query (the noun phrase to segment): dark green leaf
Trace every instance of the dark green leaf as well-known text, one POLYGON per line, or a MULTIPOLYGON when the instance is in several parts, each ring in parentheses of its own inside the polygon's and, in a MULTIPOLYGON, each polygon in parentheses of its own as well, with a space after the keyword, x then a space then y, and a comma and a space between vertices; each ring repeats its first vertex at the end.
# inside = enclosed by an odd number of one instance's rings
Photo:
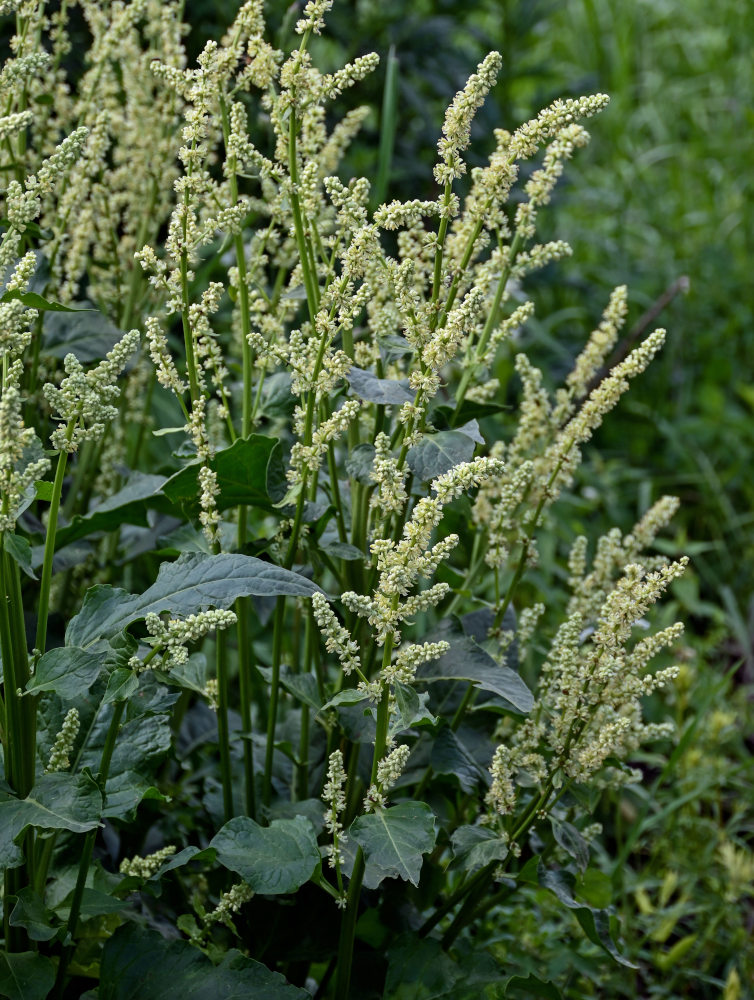
POLYGON ((14 844, 28 827, 32 826, 42 830, 66 830, 79 834, 98 827, 102 805, 101 791, 87 769, 77 776, 61 772, 42 775, 26 799, 7 798, 0 802, 0 867, 15 866, 17 855, 13 848, 14 844))
POLYGON ((22 292, 19 288, 11 291, 5 292, 0 297, 0 302, 9 302, 13 300, 19 300, 24 306, 41 311, 65 313, 91 311, 81 306, 75 307, 68 306, 56 301, 47 299, 43 296, 35 292, 30 291, 22 292))
MULTIPOLYGON (((147 526, 147 507, 159 505, 161 490, 166 482, 165 477, 137 472, 132 473, 124 487, 84 515, 76 515, 69 524, 59 529, 57 535, 57 544, 62 547, 95 532, 104 531, 111 531, 125 523, 147 526)), ((163 498, 162 505, 167 506, 163 498)))
POLYGON ((555 840, 576 863, 579 870, 583 873, 587 869, 589 861, 589 846, 579 832, 572 824, 558 819, 551 815, 550 820, 555 840))
POLYGON ((8 1000, 45 1000, 54 985, 55 977, 55 967, 50 959, 33 952, 9 953, 4 950, 0 952, 0 994, 8 1000))
POLYGON ((509 850, 507 843, 488 828, 476 825, 467 825, 456 828, 452 836, 452 846, 454 859, 453 868, 461 868, 465 871, 472 872, 494 861, 502 861, 507 857, 509 850))
POLYGON ((548 870, 541 861, 538 870, 538 880, 540 885, 550 890, 565 906, 573 911, 586 935, 590 941, 604 949, 616 962, 629 968, 638 968, 620 953, 614 939, 614 928, 617 924, 617 919, 609 914, 606 909, 595 909, 574 899, 573 894, 575 879, 571 873, 564 870, 548 870))
POLYGON ((457 620, 445 622, 432 638, 444 639, 450 643, 450 650, 440 658, 421 666, 417 672, 417 678, 426 684, 444 680, 466 680, 486 691, 492 692, 503 700, 505 708, 520 714, 527 714, 533 706, 533 695, 519 675, 508 667, 498 665, 492 657, 472 639, 464 635, 457 620))
POLYGON ((184 1000, 304 1000, 310 1000, 310 993, 286 983, 283 977, 234 950, 227 952, 217 967, 201 952, 184 940, 166 941, 153 930, 131 923, 120 927, 105 945, 100 972, 99 1000, 169 1000, 172 996, 184 1000))
POLYGON ((346 460, 346 469, 350 476, 362 484, 368 486, 374 486, 374 482, 370 476, 373 465, 376 452, 375 447, 370 444, 359 444, 351 451, 346 460))
POLYGON ((329 556, 342 559, 348 561, 363 561, 367 558, 365 554, 361 549, 347 543, 339 542, 331 542, 322 546, 322 551, 326 552, 329 556))
POLYGON ((562 995, 560 991, 554 984, 540 979, 532 974, 525 976, 513 976, 506 982, 505 997, 518 997, 522 1000, 528 1000, 528 998, 541 998, 541 1000, 562 1000, 562 995))
POLYGON ((417 692, 414 687, 397 682, 394 689, 396 710, 390 729, 391 738, 423 722, 434 724, 437 720, 428 709, 426 704, 429 696, 426 692, 417 692))
POLYGON ((417 886, 424 855, 434 848, 436 835, 434 814, 425 802, 406 802, 387 808, 380 808, 356 819, 349 829, 349 834, 362 848, 365 858, 364 887, 375 888, 386 878, 399 877, 417 886))
POLYGON ((73 353, 82 364, 102 359, 123 336, 123 332, 116 327, 105 315, 100 312, 78 305, 75 312, 58 313, 48 312, 44 319, 43 332, 43 352, 62 359, 67 353, 73 353))
POLYGON ((131 696, 138 688, 139 684, 138 678, 133 671, 124 667, 115 669, 108 679, 108 683, 104 698, 104 703, 108 704, 128 700, 131 696))
POLYGON ((16 896, 16 901, 11 912, 9 920, 10 925, 23 927, 31 940, 40 941, 49 941, 56 935, 58 927, 53 925, 55 917, 52 911, 45 906, 44 902, 37 892, 28 886, 21 889, 16 896))
POLYGON ((455 775, 463 791, 471 793, 488 779, 488 771, 476 758, 471 749, 465 746, 461 737, 447 725, 440 730, 433 743, 431 755, 431 766, 437 774, 455 775))
POLYGON ((2 537, 2 545, 3 549, 18 565, 23 572, 30 577, 35 580, 37 579, 32 567, 31 546, 27 539, 14 533, 9 531, 4 533, 2 537))
POLYGON ((320 857, 312 827, 309 821, 300 815, 292 819, 275 820, 267 827, 262 827, 248 817, 237 817, 226 823, 209 844, 216 849, 219 863, 242 876, 255 892, 271 895, 293 892, 311 878, 320 862, 320 857))
POLYGON ((400 405, 406 402, 413 402, 415 394, 409 387, 407 382, 391 379, 378 378, 374 373, 353 366, 346 376, 353 394, 365 401, 383 405, 387 404, 400 405))
MULTIPOLYGON (((278 443, 276 439, 253 433, 249 438, 239 438, 228 448, 218 451, 208 465, 216 473, 218 489, 217 506, 220 511, 241 505, 255 506, 268 510, 274 509, 268 489, 267 474, 271 459, 278 443)), ((198 508, 200 492, 198 477, 201 463, 193 463, 172 476, 164 485, 163 493, 172 503, 198 508)))
POLYGON ((37 661, 35 671, 27 684, 27 691, 38 693, 42 691, 55 691, 63 701, 74 701, 90 688, 99 675, 103 665, 103 657, 75 646, 52 648, 37 661))
POLYGON ((87 647, 102 638, 108 638, 151 612, 189 615, 207 607, 228 608, 240 596, 310 596, 320 588, 301 575, 253 557, 235 553, 226 553, 208 556, 191 553, 182 555, 175 563, 162 563, 156 582, 141 595, 132 595, 123 590, 106 586, 96 586, 87 592, 81 612, 70 622, 66 635, 66 642, 87 647))
POLYGON ((472 460, 476 444, 469 436, 458 431, 442 431, 434 434, 425 434, 420 441, 409 450, 407 460, 410 469, 419 481, 426 482, 434 479, 457 465, 472 460))

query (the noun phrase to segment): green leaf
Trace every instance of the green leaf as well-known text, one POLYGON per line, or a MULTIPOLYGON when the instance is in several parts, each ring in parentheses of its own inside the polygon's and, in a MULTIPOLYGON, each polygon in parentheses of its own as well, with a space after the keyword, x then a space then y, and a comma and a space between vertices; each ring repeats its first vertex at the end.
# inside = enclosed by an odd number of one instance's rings
POLYGON ((63 701, 74 701, 90 688, 99 675, 103 665, 103 657, 75 646, 56 647, 43 655, 37 662, 35 670, 26 687, 28 692, 55 691, 63 701))
POLYGON ((590 853, 588 844, 574 826, 551 815, 550 820, 555 840, 575 862, 578 869, 583 873, 588 867, 590 853))
POLYGON ((42 346, 43 352, 54 357, 62 358, 69 353, 73 353, 81 364, 102 359, 124 335, 102 312, 80 306, 72 312, 58 313, 49 312, 44 318, 42 346))
POLYGON ((621 954, 615 942, 614 935, 617 928, 617 918, 604 909, 595 909, 574 899, 573 894, 575 879, 570 872, 563 870, 548 870, 541 861, 537 872, 539 884, 553 893, 563 905, 572 910, 589 940, 602 948, 618 963, 629 968, 638 968, 621 954))
POLYGON ((9 797, 0 802, 0 868, 13 867, 18 863, 18 855, 13 846, 28 827, 32 826, 42 830, 67 830, 74 833, 81 834, 98 827, 102 805, 101 791, 87 769, 76 775, 61 772, 42 775, 28 796, 24 799, 9 797))
POLYGON ((413 402, 415 395, 406 381, 380 378, 373 373, 353 366, 347 374, 346 378, 350 385, 352 393, 362 400, 383 405, 401 405, 406 402, 413 402))
POLYGON ((99 1000, 167 1000, 173 996, 184 1000, 292 1000, 310 1000, 310 994, 302 989, 288 985, 282 976, 233 950, 227 952, 217 967, 200 951, 184 940, 164 940, 153 930, 130 923, 120 927, 105 944, 100 971, 99 1000))
POLYGON ((52 989, 55 979, 55 967, 50 959, 33 952, 9 953, 4 950, 0 953, 0 995, 10 1000, 45 1000, 52 989))
POLYGON ((43 899, 29 886, 20 889, 15 898, 16 900, 10 915, 9 922, 10 926, 18 926, 25 929, 30 939, 36 941, 49 941, 56 935, 58 928, 52 924, 56 917, 53 912, 45 906, 43 899))
POLYGON ((365 859, 364 887, 371 889, 378 887, 385 878, 399 877, 417 886, 424 855, 433 849, 436 840, 435 815, 425 802, 406 802, 387 808, 379 808, 374 812, 358 817, 349 827, 349 836, 361 846, 365 859))
POLYGON ((345 463, 346 469, 350 476, 363 485, 370 486, 375 485, 370 475, 373 467, 376 450, 372 444, 358 444, 349 454, 345 463))
POLYGON ((225 553, 208 556, 196 552, 180 556, 174 563, 162 563, 156 582, 141 595, 132 595, 121 589, 105 586, 92 587, 87 593, 80 613, 71 620, 66 635, 66 642, 86 648, 102 638, 108 638, 149 613, 168 612, 175 615, 188 615, 208 607, 229 608, 239 596, 267 597, 284 595, 309 597, 320 588, 301 575, 253 557, 235 553, 225 553))
POLYGON ((442 431, 434 434, 425 434, 420 441, 409 450, 406 461, 418 481, 425 482, 435 479, 457 465, 472 460, 476 444, 468 435, 457 431, 442 431))
POLYGON ((319 686, 316 678, 313 674, 305 673, 300 674, 287 672, 281 676, 281 682, 285 688, 303 703, 307 705, 317 713, 321 711, 322 705, 319 693, 319 686))
POLYGON ((41 311, 69 313, 76 312, 93 311, 83 307, 72 307, 53 300, 49 300, 38 293, 32 291, 22 292, 19 288, 14 290, 4 292, 0 298, 0 302, 4 303, 16 300, 21 301, 24 306, 41 311))
POLYGON ((35 580, 37 579, 32 567, 32 563, 31 546, 27 539, 9 531, 2 534, 2 548, 18 565, 26 575, 35 580))
POLYGON ((53 489, 53 483, 48 481, 38 480, 34 482, 36 498, 48 502, 52 501, 53 489))
POLYGON ((423 722, 435 724, 437 720, 427 708, 428 694, 424 692, 417 692, 414 687, 397 682, 395 686, 395 695, 396 713, 389 732, 391 738, 423 722))
POLYGON ((366 557, 365 553, 357 547, 347 543, 339 542, 330 542, 322 546, 322 551, 327 553, 329 556, 342 559, 346 561, 364 561, 366 557))
POLYGON ((518 997, 522 1000, 528 1000, 528 998, 541 998, 541 1000, 562 1000, 562 995, 560 991, 553 983, 545 981, 529 973, 526 977, 516 975, 509 978, 505 986, 505 997, 518 997))
POLYGON ((320 856, 312 826, 302 815, 291 819, 274 820, 268 827, 262 827, 249 817, 236 817, 224 825, 208 845, 216 849, 219 863, 240 875, 257 893, 273 895, 293 892, 312 877, 320 862, 320 856))
POLYGON ((457 965, 443 950, 439 942, 430 938, 405 942, 390 950, 388 968, 383 996, 383 1000, 434 1000, 448 997, 450 991, 460 976, 460 970, 457 965))
POLYGON ((115 669, 108 679, 108 683, 103 700, 105 704, 128 700, 134 692, 138 689, 139 683, 138 678, 132 670, 123 667, 115 669))
POLYGON ((408 937, 404 933, 400 943, 390 949, 388 969, 383 1000, 503 1000, 504 988, 501 970, 491 955, 471 949, 464 949, 458 962, 453 961, 436 939, 408 937))
POLYGON ((518 674, 506 666, 501 666, 480 646, 469 636, 464 635, 459 622, 454 619, 445 623, 433 636, 434 640, 444 639, 450 643, 450 650, 440 658, 421 666, 417 672, 417 679, 425 683, 433 683, 445 680, 464 680, 469 681, 483 690, 492 692, 502 699, 506 709, 521 714, 526 714, 532 709, 534 702, 532 693, 518 674))
POLYGON ((161 495, 162 488, 167 481, 165 477, 137 472, 131 475, 123 488, 103 501, 85 515, 74 516, 69 524, 59 529, 56 538, 57 546, 62 547, 95 532, 111 531, 125 523, 143 526, 147 526, 147 510, 149 506, 161 506, 167 510, 169 506, 161 495))
POLYGON ((487 865, 493 861, 503 861, 509 853, 508 845, 490 829, 476 825, 463 825, 454 831, 451 840, 454 859, 452 868, 461 868, 465 871, 472 872, 487 865))
MULTIPOLYGON (((208 465, 216 473, 218 489, 217 506, 220 511, 241 505, 254 506, 270 511, 274 509, 268 488, 268 471, 278 444, 276 439, 253 433, 249 438, 239 438, 228 448, 218 451, 208 465)), ((163 493, 172 503, 198 508, 200 492, 198 477, 201 463, 192 463, 167 480, 163 488, 163 493)))
POLYGON ((438 733, 433 743, 430 761, 433 770, 439 774, 455 775, 463 791, 470 793, 487 781, 489 775, 485 767, 478 761, 473 752, 463 742, 461 736, 446 725, 438 733))

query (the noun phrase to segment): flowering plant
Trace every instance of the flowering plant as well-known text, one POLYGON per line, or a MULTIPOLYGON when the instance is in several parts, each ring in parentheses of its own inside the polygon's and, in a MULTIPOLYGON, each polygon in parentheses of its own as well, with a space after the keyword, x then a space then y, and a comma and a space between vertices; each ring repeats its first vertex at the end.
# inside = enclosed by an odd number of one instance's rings
POLYGON ((603 94, 556 102, 511 133, 499 128, 488 164, 472 169, 461 198, 473 118, 494 85, 501 57, 491 52, 447 110, 434 173, 438 197, 369 207, 369 182, 337 174, 344 154, 369 111, 360 107, 333 124, 325 109, 378 65, 370 54, 333 73, 320 73, 310 52, 332 2, 309 0, 296 27, 300 42, 288 55, 266 40, 260 0, 245 2, 226 36, 186 67, 179 2, 69 3, 49 15, 37 0, 7 0, 17 28, 0 83, 7 110, 0 124, 8 159, 1 261, 7 273, 1 301, 0 607, 6 788, 0 807, 7 968, 32 979, 34 996, 81 996, 94 975, 99 998, 224 988, 272 997, 379 995, 426 996, 438 961, 448 984, 477 983, 490 996, 515 995, 523 968, 472 937, 485 922, 511 921, 519 893, 540 885, 575 912, 588 939, 621 963, 615 914, 583 900, 594 826, 585 802, 594 791, 642 780, 631 755, 670 727, 643 721, 642 699, 674 677, 672 665, 652 671, 651 660, 680 637, 677 624, 637 639, 636 626, 685 566, 652 556, 652 542, 676 510, 673 498, 659 499, 627 536, 615 530, 600 540, 590 562, 586 538, 576 538, 567 564, 571 597, 554 629, 555 611, 520 596, 548 510, 574 478, 584 444, 663 344, 659 329, 603 377, 626 314, 627 289, 616 288, 599 323, 554 396, 526 354, 514 355, 522 390, 515 417, 495 369, 536 309, 524 294, 526 276, 571 252, 566 242, 536 243, 536 220, 571 155, 589 139, 581 123, 607 105, 603 94), (76 5, 92 39, 86 69, 67 84, 68 16, 76 5), (146 935, 169 919, 180 941, 146 935), (36 621, 33 645, 27 642, 25 614, 36 621))

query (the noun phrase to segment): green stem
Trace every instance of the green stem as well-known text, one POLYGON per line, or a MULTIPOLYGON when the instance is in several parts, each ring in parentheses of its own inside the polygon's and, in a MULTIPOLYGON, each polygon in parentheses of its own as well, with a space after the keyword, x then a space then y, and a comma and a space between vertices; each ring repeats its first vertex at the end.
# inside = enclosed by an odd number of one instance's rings
POLYGON ((230 752, 228 713, 229 693, 229 683, 227 665, 227 638, 224 631, 220 630, 216 636, 216 661, 218 688, 218 737, 224 813, 226 823, 234 816, 234 809, 230 752))
MULTIPOLYGON (((84 890, 92 856, 98 827, 86 834, 67 923, 68 934, 73 938, 79 917, 84 890)), ((106 787, 112 756, 117 739, 120 723, 126 703, 124 700, 114 704, 112 717, 108 729, 102 754, 98 778, 103 796, 103 807, 106 801, 106 787)), ((53 994, 58 1000, 62 1000, 67 969, 75 948, 75 943, 64 947, 60 960, 53 994)))
MULTIPOLYGON (((40 594, 35 646, 41 653, 45 652, 46 646, 49 603, 58 515, 68 456, 68 451, 64 448, 59 453, 48 517, 40 590, 40 594)), ((74 417, 68 422, 65 439, 66 445, 70 444, 78 418, 74 417)))

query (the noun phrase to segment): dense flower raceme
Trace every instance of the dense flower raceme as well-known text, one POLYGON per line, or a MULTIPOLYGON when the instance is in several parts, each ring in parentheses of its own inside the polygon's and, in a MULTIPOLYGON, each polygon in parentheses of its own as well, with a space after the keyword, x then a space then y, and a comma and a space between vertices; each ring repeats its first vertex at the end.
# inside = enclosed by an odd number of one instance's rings
MULTIPOLYGON (((131 582, 152 571, 140 539, 131 553, 119 526, 133 519, 157 551, 209 562, 235 556, 266 582, 232 590, 239 561, 218 590, 190 578, 191 607, 153 594, 126 622, 95 590, 83 612, 105 601, 104 626, 83 638, 127 691, 170 683, 184 688, 175 730, 192 698, 216 710, 224 818, 268 821, 285 798, 324 804, 323 873, 312 876, 345 912, 340 949, 351 949, 362 878, 381 881, 364 863, 372 823, 388 823, 413 794, 435 824, 428 802, 441 786, 427 732, 451 745, 467 718, 484 719, 490 749, 479 776, 464 775, 458 824, 503 845, 485 868, 485 877, 526 851, 530 832, 574 785, 615 786, 641 779, 629 763, 643 744, 670 734, 667 723, 643 721, 643 699, 675 678, 674 666, 651 672, 651 659, 679 642, 679 624, 636 638, 651 608, 684 569, 685 559, 666 564, 648 551, 677 508, 673 498, 660 499, 625 537, 617 529, 599 540, 590 565, 586 538, 575 540, 567 563, 571 591, 558 626, 554 608, 521 599, 520 582, 537 559, 537 536, 558 496, 573 485, 585 444, 662 345, 666 333, 657 329, 607 372, 627 314, 627 289, 616 287, 595 330, 555 393, 520 345, 536 306, 524 296, 527 276, 572 252, 565 242, 536 243, 536 224, 571 156, 589 140, 582 122, 607 105, 604 94, 558 101, 513 131, 499 129, 486 166, 466 167, 474 117, 495 85, 502 57, 491 52, 451 103, 438 142, 437 197, 387 202, 370 213, 368 179, 344 179, 344 158, 368 111, 360 107, 334 121, 328 105, 378 65, 370 54, 329 75, 316 69, 311 49, 333 3, 309 0, 295 26, 300 39, 289 56, 266 40, 262 3, 248 0, 222 40, 207 44, 193 67, 186 63, 178 2, 78 3, 91 39, 88 61, 75 86, 66 81, 67 21, 20 0, 11 58, 0 75, 5 108, 0 133, 10 158, 3 194, 0 435, 0 530, 18 562, 19 537, 39 535, 43 572, 24 586, 40 610, 36 649, 13 660, 16 671, 51 670, 46 658, 49 603, 66 616, 89 583, 111 582, 121 559, 131 582), (97 314, 106 346, 87 341, 85 357, 58 349, 53 311, 74 325, 63 304, 97 314), (52 588, 58 520, 70 539, 108 531, 77 565, 68 556, 64 589, 52 588), (529 666, 507 701, 493 679, 513 674, 514 653, 529 666), (52 490, 35 486, 49 470, 42 439, 58 457, 52 490), (521 387, 516 415, 504 374, 508 356, 521 387), (25 513, 33 502, 52 495, 47 524, 25 513), (239 758, 235 758, 228 722, 239 708, 239 758), (371 743, 371 763, 359 757, 359 740, 371 743), (243 770, 245 818, 240 815, 238 775, 243 770), (492 700, 478 705, 479 690, 492 683, 492 700), (453 186, 468 171, 465 199, 453 186)), ((84 705, 62 710, 45 749, 45 769, 53 779, 80 766, 99 721, 82 724, 84 705)), ((256 869, 180 925, 195 946, 207 948, 219 923, 235 935, 234 917, 255 900, 256 869)), ((177 851, 172 845, 121 862, 124 877, 151 880, 177 851)), ((122 707, 116 686, 103 697, 113 723, 101 757, 109 767, 122 707)), ((438 857, 448 861, 456 806, 446 806, 438 857)), ((13 701, 8 702, 11 731, 31 701, 13 701)), ((461 879, 457 903, 476 882, 461 879)), ((120 589, 112 606, 135 599, 120 589)))

